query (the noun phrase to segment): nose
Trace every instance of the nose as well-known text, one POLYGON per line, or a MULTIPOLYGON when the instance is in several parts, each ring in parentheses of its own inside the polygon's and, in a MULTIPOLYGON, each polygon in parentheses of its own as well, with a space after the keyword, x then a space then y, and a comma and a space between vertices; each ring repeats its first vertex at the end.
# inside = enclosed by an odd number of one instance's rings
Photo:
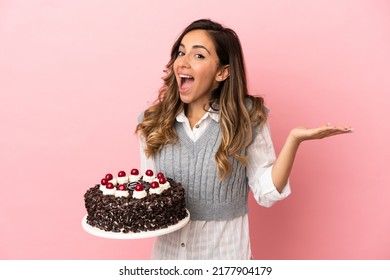
POLYGON ((177 59, 178 66, 181 68, 190 68, 190 64, 189 59, 187 55, 182 55, 184 56, 179 56, 177 59))

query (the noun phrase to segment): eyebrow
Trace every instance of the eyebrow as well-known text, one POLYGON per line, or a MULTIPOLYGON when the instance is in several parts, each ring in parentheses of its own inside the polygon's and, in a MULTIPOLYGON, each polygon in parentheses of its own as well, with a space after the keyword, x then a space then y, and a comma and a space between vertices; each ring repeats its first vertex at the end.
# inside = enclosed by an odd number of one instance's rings
MULTIPOLYGON (((211 54, 210 52, 205 46, 201 45, 193 45, 192 48, 194 49, 198 49, 200 48, 205 50, 210 54, 211 54)), ((184 47, 185 49, 185 45, 181 43, 180 42, 180 47, 184 47)))

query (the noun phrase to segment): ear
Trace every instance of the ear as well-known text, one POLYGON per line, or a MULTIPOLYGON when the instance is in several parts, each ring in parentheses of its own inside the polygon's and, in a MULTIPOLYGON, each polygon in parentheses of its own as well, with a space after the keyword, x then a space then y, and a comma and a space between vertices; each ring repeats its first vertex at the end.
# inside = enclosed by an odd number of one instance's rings
POLYGON ((226 66, 222 66, 218 71, 216 77, 216 81, 219 82, 225 81, 229 76, 230 74, 230 65, 224 65, 226 66))

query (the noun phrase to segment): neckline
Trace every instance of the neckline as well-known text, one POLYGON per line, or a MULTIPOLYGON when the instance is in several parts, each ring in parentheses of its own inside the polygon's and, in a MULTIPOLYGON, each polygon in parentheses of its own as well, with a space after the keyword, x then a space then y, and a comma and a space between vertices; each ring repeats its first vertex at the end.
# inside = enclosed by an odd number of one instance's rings
POLYGON ((187 134, 183 126, 185 124, 181 122, 176 122, 176 126, 179 136, 183 142, 183 144, 186 144, 193 149, 198 148, 198 147, 202 148, 210 137, 214 134, 218 134, 218 130, 214 130, 220 124, 213 119, 212 119, 208 126, 201 136, 195 141, 192 140, 187 134))

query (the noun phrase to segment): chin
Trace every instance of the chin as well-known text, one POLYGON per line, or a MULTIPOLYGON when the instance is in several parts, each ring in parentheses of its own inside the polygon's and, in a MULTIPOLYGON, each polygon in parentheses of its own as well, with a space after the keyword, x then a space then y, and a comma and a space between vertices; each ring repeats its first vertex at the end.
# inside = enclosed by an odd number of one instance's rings
POLYGON ((191 97, 190 99, 189 93, 180 93, 180 99, 182 102, 187 104, 191 102, 191 97))
POLYGON ((188 104, 192 102, 191 101, 185 98, 180 97, 180 99, 184 104, 188 104))

